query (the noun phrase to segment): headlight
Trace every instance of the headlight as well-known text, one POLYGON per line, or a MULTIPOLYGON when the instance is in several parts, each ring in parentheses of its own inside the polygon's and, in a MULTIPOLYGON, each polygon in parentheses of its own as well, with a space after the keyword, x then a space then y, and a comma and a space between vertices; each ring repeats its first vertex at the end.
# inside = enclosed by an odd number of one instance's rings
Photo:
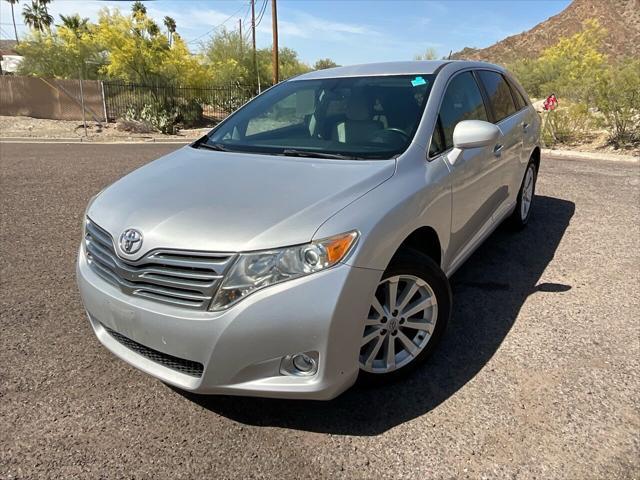
POLYGON ((297 278, 332 267, 346 256, 358 237, 358 232, 352 231, 325 239, 312 242, 308 244, 266 251, 240 254, 230 271, 225 276, 209 308, 214 311, 226 309, 257 290, 285 281, 297 278))

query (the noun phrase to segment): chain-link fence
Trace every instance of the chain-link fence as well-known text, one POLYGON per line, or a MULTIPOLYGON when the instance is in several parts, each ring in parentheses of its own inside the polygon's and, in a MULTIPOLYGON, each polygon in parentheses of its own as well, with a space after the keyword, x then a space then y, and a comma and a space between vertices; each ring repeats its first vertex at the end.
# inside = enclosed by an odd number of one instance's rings
POLYGON ((239 85, 225 86, 215 86, 198 88, 161 85, 155 86, 116 82, 103 82, 104 94, 107 116, 110 122, 126 116, 133 111, 139 111, 145 107, 154 107, 159 106, 166 110, 189 107, 191 105, 195 105, 202 109, 202 116, 209 121, 218 122, 234 111, 253 97, 256 93, 253 87, 239 85))

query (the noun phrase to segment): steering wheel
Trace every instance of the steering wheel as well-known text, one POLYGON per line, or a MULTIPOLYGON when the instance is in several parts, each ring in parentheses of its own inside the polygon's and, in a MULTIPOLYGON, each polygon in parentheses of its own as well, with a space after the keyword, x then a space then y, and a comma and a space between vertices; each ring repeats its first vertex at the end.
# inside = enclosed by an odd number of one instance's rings
POLYGON ((399 128, 391 127, 390 128, 386 128, 382 131, 389 132, 393 132, 397 133, 401 135, 407 140, 409 139, 409 135, 403 130, 399 128))
POLYGON ((398 128, 391 127, 379 130, 373 132, 370 137, 370 141, 374 143, 388 143, 392 145, 399 144, 401 141, 404 142, 408 141, 410 138, 408 134, 404 131, 398 128), (399 138, 402 137, 402 140, 399 138))

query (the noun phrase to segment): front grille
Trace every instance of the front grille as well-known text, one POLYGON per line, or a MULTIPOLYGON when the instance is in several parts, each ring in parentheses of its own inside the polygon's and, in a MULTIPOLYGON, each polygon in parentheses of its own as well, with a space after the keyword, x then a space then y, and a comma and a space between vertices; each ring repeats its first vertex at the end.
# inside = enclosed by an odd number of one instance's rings
POLYGON ((203 372, 203 365, 197 362, 192 361, 172 356, 155 350, 138 343, 102 324, 103 328, 117 341, 124 346, 137 353, 154 362, 187 375, 195 377, 201 377, 203 372))
POLYGON ((119 288, 124 293, 182 307, 204 310, 207 309, 220 283, 226 268, 233 259, 234 255, 202 252, 192 252, 168 250, 155 250, 148 253, 140 259, 134 262, 121 260, 116 253, 113 239, 110 234, 87 218, 85 232, 85 248, 88 262, 92 269, 104 279, 119 288))

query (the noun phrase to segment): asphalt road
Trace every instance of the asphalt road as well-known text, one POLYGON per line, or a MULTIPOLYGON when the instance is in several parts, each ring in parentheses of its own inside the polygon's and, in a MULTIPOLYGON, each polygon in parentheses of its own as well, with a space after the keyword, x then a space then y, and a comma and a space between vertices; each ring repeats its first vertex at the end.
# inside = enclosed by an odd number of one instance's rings
POLYGON ((129 145, 0 145, 0 253, 0 478, 422 478, 640 478, 640 229, 640 164, 543 158, 534 215, 528 229, 516 234, 500 228, 453 278, 455 308, 449 330, 431 361, 403 383, 381 388, 356 387, 334 401, 319 403, 183 395, 118 360, 98 344, 86 320, 74 282, 74 265, 83 211, 90 197, 116 178, 177 146, 129 145))

